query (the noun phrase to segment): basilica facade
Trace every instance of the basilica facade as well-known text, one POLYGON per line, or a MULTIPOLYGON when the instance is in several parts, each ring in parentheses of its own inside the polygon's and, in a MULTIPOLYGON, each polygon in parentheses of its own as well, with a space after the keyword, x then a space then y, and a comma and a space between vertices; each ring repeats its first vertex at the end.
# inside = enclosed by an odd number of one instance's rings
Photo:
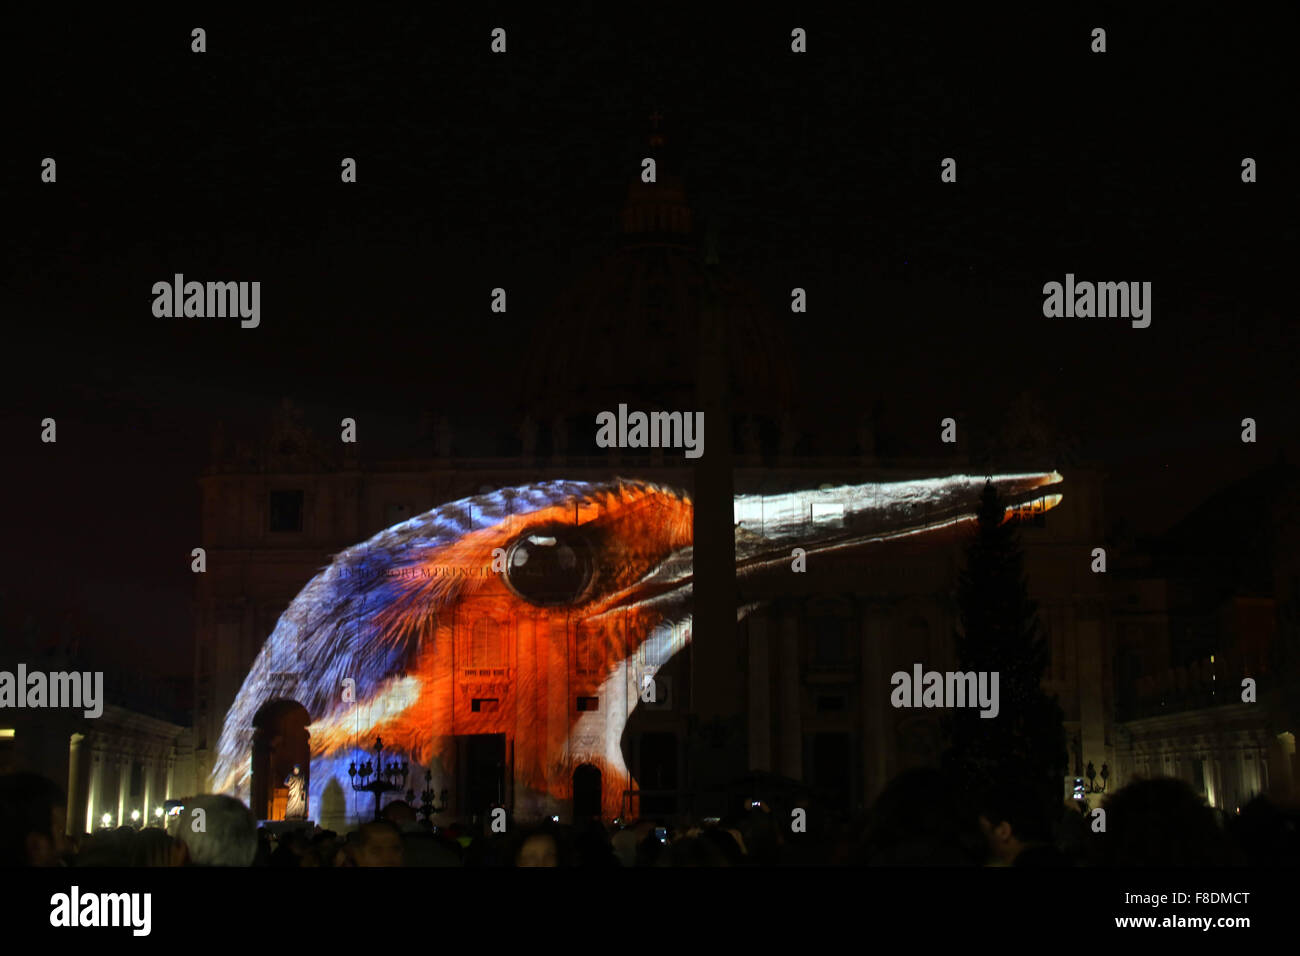
MULTIPOLYGON (((685 490, 695 502, 693 643, 671 630, 643 644, 598 698, 589 692, 592 665, 577 628, 561 636, 566 665, 543 675, 536 670, 537 624, 525 615, 505 621, 439 620, 450 683, 439 692, 438 760, 412 770, 409 789, 448 790, 447 819, 473 817, 499 805, 521 818, 706 814, 725 808, 728 790, 782 785, 845 815, 866 807, 894 775, 910 767, 937 765, 943 746, 939 710, 891 707, 891 675, 902 670, 955 670, 956 590, 965 555, 962 535, 929 536, 824 559, 746 596, 740 616, 734 564, 734 496, 983 472, 991 463, 953 454, 928 458, 878 457, 871 416, 863 412, 854 456, 811 453, 800 439, 783 345, 784 328, 752 288, 720 265, 716 244, 699 230, 683 184, 663 162, 659 183, 630 183, 613 249, 556 300, 521 373, 517 443, 492 455, 456 454, 454 409, 428 410, 437 427, 423 452, 390 459, 366 456, 315 433, 289 402, 256 435, 214 435, 211 463, 200 482, 207 572, 196 577, 195 789, 210 787, 222 725, 250 667, 286 607, 334 554, 431 508, 487 491, 551 480, 639 479, 685 490), (648 412, 690 409, 716 424, 705 455, 693 461, 672 450, 597 447, 598 416, 625 403, 648 412), (551 797, 526 788, 517 745, 539 731, 568 756, 551 797), (636 785, 610 792, 611 763, 623 762, 636 785)), ((1050 653, 1043 687, 1062 703, 1070 749, 1063 800, 1090 766, 1106 769, 1104 786, 1113 789, 1139 774, 1177 772, 1221 805, 1291 788, 1294 747, 1289 721, 1219 709, 1208 715, 1126 710, 1132 687, 1180 661, 1132 653, 1134 648, 1167 646, 1171 611, 1160 587, 1166 571, 1121 575, 1096 572, 1093 551, 1108 542, 1103 473, 1076 459, 1061 467, 1063 499, 1055 509, 1021 522, 1027 581, 1050 653)), ((313 714, 288 691, 253 717, 251 803, 261 819, 276 815, 275 783, 309 754, 313 714)), ((344 826, 373 812, 371 795, 337 789, 318 799, 308 815, 328 826, 344 826)), ((1058 465, 1045 446, 1037 458, 996 462, 998 472, 1047 470, 1058 465)), ((363 761, 376 742, 357 733, 356 760, 363 761)), ((285 688, 302 662, 284 661, 285 688)))

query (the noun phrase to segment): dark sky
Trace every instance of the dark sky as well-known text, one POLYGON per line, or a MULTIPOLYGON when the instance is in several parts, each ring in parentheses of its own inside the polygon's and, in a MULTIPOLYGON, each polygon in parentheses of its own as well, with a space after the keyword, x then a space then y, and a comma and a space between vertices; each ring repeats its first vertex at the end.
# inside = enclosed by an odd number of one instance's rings
POLYGON ((1033 393, 1087 459, 1106 469, 1108 516, 1156 533, 1222 486, 1300 448, 1295 385, 1297 326, 1283 311, 1283 264, 1294 266, 1295 179, 1281 138, 1294 119, 1283 90, 1286 33, 1259 14, 1200 16, 1171 3, 1120 17, 1099 9, 1064 16, 886 19, 870 4, 810 16, 798 4, 743 18, 667 12, 624 23, 601 4, 569 4, 565 16, 523 15, 492 5, 458 17, 439 7, 400 19, 151 14, 147 19, 50 13, 14 26, 3 70, 9 97, 3 165, 5 382, 0 431, 8 457, 4 611, 57 622, 70 612, 106 654, 141 653, 159 673, 187 671, 191 646, 189 551, 198 539, 198 477, 213 422, 255 430, 285 394, 305 404, 317 425, 364 415, 374 441, 400 449, 417 438, 421 410, 443 409, 472 440, 516 432, 530 339, 564 285, 610 249, 627 182, 637 171, 651 110, 661 110, 673 162, 697 211, 717 226, 722 264, 750 280, 784 322, 793 285, 809 289, 810 314, 787 326, 795 409, 812 453, 851 453, 861 413, 881 400, 893 434, 929 440, 946 414, 994 429, 1018 394, 1033 393), (155 319, 151 285, 172 275, 262 281, 262 327, 243 331, 236 320, 155 319), (1153 323, 1142 331, 1119 319, 1044 319, 1041 286, 1070 272, 1080 279, 1153 282, 1153 323), (509 315, 488 315, 487 289, 509 288, 509 315), (340 157, 358 158, 359 183, 339 183, 340 157), (789 53, 791 27, 808 29, 809 54, 789 53), (488 53, 490 29, 509 30, 506 56, 488 53), (58 445, 39 443, 39 420, 58 419, 58 445), (1089 53, 1091 27, 1108 28, 1108 53, 1089 53), (1259 420, 1259 444, 1239 442, 1242 417, 1259 420), (42 157, 58 159, 58 184, 39 183, 42 157), (958 183, 939 183, 939 160, 957 158, 958 183), (1259 183, 1240 183, 1241 157, 1258 160, 1259 183), (193 26, 208 29, 208 53, 189 52, 193 26))

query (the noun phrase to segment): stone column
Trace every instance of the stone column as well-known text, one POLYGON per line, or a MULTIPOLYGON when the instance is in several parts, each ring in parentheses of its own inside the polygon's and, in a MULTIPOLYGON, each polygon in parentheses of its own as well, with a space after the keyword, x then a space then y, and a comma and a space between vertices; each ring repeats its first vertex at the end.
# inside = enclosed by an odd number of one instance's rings
POLYGON ((1250 781, 1245 760, 1247 743, 1239 737, 1234 743, 1234 769, 1237 780, 1233 795, 1233 807, 1228 808, 1232 813, 1240 803, 1246 800, 1249 792, 1250 781))
POLYGON ((152 802, 154 794, 153 777, 155 770, 155 761, 153 749, 151 746, 142 756, 142 765, 143 787, 141 812, 142 816, 141 826, 148 826, 156 822, 153 813, 153 806, 152 802))
POLYGON ((70 835, 75 834, 74 824, 82 816, 84 801, 81 792, 81 785, 85 778, 82 766, 85 749, 81 746, 86 736, 80 733, 72 733, 70 739, 66 821, 65 834, 70 835))
POLYGON ((535 739, 538 726, 538 697, 536 687, 538 667, 537 622, 533 616, 521 614, 516 624, 515 719, 513 738, 515 742, 513 771, 515 779, 513 812, 518 820, 533 820, 540 811, 535 805, 541 778, 541 767, 537 765, 535 739))
POLYGON ((780 762, 782 775, 795 780, 803 780, 802 751, 802 734, 798 618, 787 610, 780 618, 780 685, 781 743, 780 762))
POLYGON ((749 769, 768 772, 772 769, 772 742, 768 620, 760 615, 751 615, 747 622, 749 638, 748 694, 749 698, 749 769))
POLYGON ((1273 799, 1281 801, 1289 800, 1294 792, 1293 766, 1295 751, 1295 736, 1288 732, 1278 734, 1270 746, 1274 758, 1271 765, 1270 781, 1273 799))
POLYGON ((117 817, 116 826, 120 826, 129 821, 128 794, 131 773, 132 757, 129 747, 124 741, 118 743, 125 748, 117 754, 118 772, 117 817))
MULTIPOLYGON (((542 751, 543 771, 547 793, 568 791, 568 782, 559 778, 564 774, 573 772, 563 766, 563 756, 568 750, 570 700, 568 653, 557 651, 568 646, 567 621, 555 621, 547 639, 554 642, 557 653, 552 656, 550 647, 546 648, 547 660, 564 661, 564 668, 547 668, 544 697, 546 744, 542 751)), ((548 803, 542 813, 552 814, 561 812, 561 807, 548 803)))
POLYGON ((889 683, 883 672, 882 656, 885 637, 882 614, 876 607, 868 605, 863 611, 861 621, 862 642, 860 691, 862 715, 862 765, 864 769, 863 803, 869 807, 887 782, 886 731, 893 726, 889 716, 889 683))
POLYGON ((449 615, 439 618, 434 639, 432 672, 435 676, 432 689, 433 710, 431 731, 433 746, 428 768, 433 772, 433 792, 439 795, 444 788, 448 790, 448 813, 452 815, 462 812, 459 799, 460 783, 456 778, 458 768, 455 729, 454 690, 460 675, 455 668, 457 664, 455 650, 457 622, 449 615))
POLYGON ((93 833, 98 825, 97 815, 101 813, 102 799, 101 793, 102 787, 103 768, 105 759, 101 743, 96 739, 96 735, 91 734, 91 758, 92 764, 86 804, 86 832, 93 833))

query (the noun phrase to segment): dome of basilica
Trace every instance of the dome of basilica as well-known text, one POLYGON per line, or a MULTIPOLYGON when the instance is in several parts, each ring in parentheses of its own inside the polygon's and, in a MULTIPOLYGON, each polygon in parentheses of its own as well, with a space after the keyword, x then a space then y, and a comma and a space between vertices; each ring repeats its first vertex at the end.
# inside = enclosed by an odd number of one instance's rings
POLYGON ((648 155, 656 157, 658 182, 644 183, 638 174, 628 185, 616 248, 574 280, 552 305, 535 337, 528 356, 528 413, 536 417, 563 415, 578 421, 622 403, 643 410, 683 410, 699 408, 702 384, 712 391, 720 384, 734 416, 775 421, 789 404, 792 388, 782 334, 770 306, 746 282, 719 264, 711 235, 699 226, 682 181, 665 164, 662 134, 651 134, 648 155))

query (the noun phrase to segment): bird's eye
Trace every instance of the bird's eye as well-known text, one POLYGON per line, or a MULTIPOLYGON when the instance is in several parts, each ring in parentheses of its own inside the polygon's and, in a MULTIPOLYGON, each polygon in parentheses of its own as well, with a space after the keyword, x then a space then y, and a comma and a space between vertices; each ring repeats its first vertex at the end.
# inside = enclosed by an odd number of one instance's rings
POLYGON ((506 579, 511 588, 523 598, 534 605, 549 606, 574 603, 586 594, 593 578, 594 558, 592 547, 586 535, 572 525, 535 530, 523 535, 508 548, 506 556, 506 579))

